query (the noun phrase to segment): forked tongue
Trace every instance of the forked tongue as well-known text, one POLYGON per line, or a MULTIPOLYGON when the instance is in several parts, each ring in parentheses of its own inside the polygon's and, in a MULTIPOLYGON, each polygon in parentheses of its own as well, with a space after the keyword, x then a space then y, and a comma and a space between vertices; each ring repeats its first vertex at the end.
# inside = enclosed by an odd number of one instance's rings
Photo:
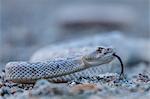
POLYGON ((118 78, 123 79, 124 77, 124 66, 122 61, 120 57, 114 53, 113 56, 115 56, 119 61, 121 65, 121 68, 120 77, 118 78))

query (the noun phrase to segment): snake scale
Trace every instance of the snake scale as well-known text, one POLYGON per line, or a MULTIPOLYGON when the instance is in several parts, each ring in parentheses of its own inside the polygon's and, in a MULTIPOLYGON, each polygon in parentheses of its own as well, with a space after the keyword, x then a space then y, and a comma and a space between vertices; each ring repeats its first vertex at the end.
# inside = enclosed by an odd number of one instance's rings
MULTIPOLYGON (((113 48, 103 47, 98 47, 98 49, 96 49, 97 47, 96 46, 102 45, 106 46, 114 44, 116 49, 120 49, 116 51, 122 56, 124 56, 123 59, 125 64, 128 62, 128 58, 131 58, 132 55, 138 55, 139 60, 142 56, 142 59, 144 54, 139 53, 139 51, 134 50, 135 48, 138 50, 143 48, 144 47, 148 47, 144 45, 144 44, 133 47, 132 44, 128 44, 126 43, 123 45, 120 44, 124 38, 122 38, 120 40, 120 36, 121 35, 117 36, 113 34, 113 35, 105 37, 106 36, 101 36, 97 35, 93 37, 88 37, 77 41, 61 44, 56 47, 51 46, 51 48, 47 50, 46 55, 43 50, 42 54, 46 57, 46 58, 39 57, 42 53, 37 53, 32 56, 30 61, 28 62, 10 62, 6 65, 5 69, 6 73, 6 79, 19 83, 33 83, 37 81, 35 80, 42 79, 46 79, 52 82, 65 82, 79 77, 96 73, 97 70, 100 74, 101 72, 99 67, 105 67, 107 66, 102 64, 107 64, 111 62, 114 58, 115 57, 117 57, 121 63, 121 67, 122 65, 123 66, 120 58, 115 53, 117 52, 112 49, 113 48), (123 49, 126 47, 129 48, 129 51, 123 49), (124 51, 124 55, 119 53, 121 53, 121 51, 124 51), (120 42, 116 42, 117 39, 120 42), (117 46, 115 45, 119 45, 119 47, 117 46), (134 54, 137 53, 139 54, 134 54)), ((123 72, 123 67, 122 66, 121 74, 122 76, 123 72)), ((144 56, 147 55, 146 57, 149 57, 146 52, 144 56)), ((133 44, 135 43, 133 42, 129 42, 133 44)), ((147 58, 144 60, 148 60, 147 58)))
MULTIPOLYGON (((37 62, 33 63, 27 62, 11 62, 7 64, 5 69, 6 71, 6 75, 7 79, 13 81, 13 82, 24 83, 34 83, 36 80, 41 79, 48 79, 49 81, 56 82, 62 82, 70 80, 74 78, 75 77, 80 76, 82 75, 77 75, 73 73, 92 67, 97 66, 111 62, 114 58, 114 57, 118 57, 113 50, 114 49, 108 48, 98 47, 98 49, 92 50, 94 51, 90 53, 81 57, 78 56, 70 58, 59 59, 43 61, 44 62, 37 62), (70 74, 72 74, 72 76, 66 77, 64 76, 70 74)), ((122 69, 121 75, 123 75, 123 66, 122 69)), ((120 61, 122 62, 121 59, 120 61)))

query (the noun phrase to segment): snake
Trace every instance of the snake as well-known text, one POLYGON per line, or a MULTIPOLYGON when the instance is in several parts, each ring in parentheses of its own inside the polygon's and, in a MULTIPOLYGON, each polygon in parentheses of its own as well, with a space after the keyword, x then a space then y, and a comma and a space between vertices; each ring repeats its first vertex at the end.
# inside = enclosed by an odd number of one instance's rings
MULTIPOLYGON (((56 44, 52 44, 43 48, 40 49, 34 53, 28 62, 11 62, 7 63, 5 67, 6 75, 6 79, 10 80, 17 83, 34 83, 39 79, 46 79, 51 82, 65 82, 81 77, 98 75, 105 72, 105 71, 109 72, 114 70, 109 63, 115 59, 114 57, 115 57, 119 60, 121 64, 121 68, 120 77, 121 78, 124 73, 124 68, 123 64, 127 66, 129 62, 130 63, 145 62, 150 62, 150 55, 149 51, 150 47, 150 40, 142 39, 137 38, 139 39, 124 36, 119 32, 113 31, 115 32, 108 33, 110 34, 100 35, 101 34, 91 36, 83 37, 73 40, 56 44), (101 45, 101 47, 97 46, 101 45)), ((115 67, 118 66, 115 63, 115 67)), ((117 69, 119 68, 114 68, 117 69)))
POLYGON ((125 74, 124 73, 123 64, 121 59, 116 53, 113 49, 113 48, 98 47, 96 48, 91 48, 90 51, 87 51, 86 54, 82 55, 72 55, 71 57, 67 57, 51 59, 43 61, 37 62, 25 62, 21 61, 15 62, 10 62, 6 64, 5 69, 6 79, 16 83, 35 83, 37 80, 42 79, 46 79, 51 82, 66 82, 81 76, 83 76, 83 74, 77 72, 83 71, 83 70, 98 66, 104 65, 102 64, 107 64, 114 60, 116 58, 120 61, 121 65, 121 68, 120 77, 125 74))

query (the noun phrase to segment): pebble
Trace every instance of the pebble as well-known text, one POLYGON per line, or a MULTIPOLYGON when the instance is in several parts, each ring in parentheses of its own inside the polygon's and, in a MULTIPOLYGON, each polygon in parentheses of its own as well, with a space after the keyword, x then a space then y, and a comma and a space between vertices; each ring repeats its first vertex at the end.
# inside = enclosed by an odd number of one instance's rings
POLYGON ((80 84, 76 85, 71 88, 70 92, 74 94, 80 93, 86 91, 94 91, 94 92, 98 91, 98 87, 94 84, 87 83, 85 84, 80 84))
POLYGON ((0 88, 4 85, 1 81, 0 83, 0 88))
POLYGON ((8 95, 12 94, 11 93, 8 87, 4 87, 0 89, 0 96, 8 95))
POLYGON ((148 75, 140 74, 137 76, 137 81, 145 82, 146 83, 150 81, 150 77, 149 79, 148 75))

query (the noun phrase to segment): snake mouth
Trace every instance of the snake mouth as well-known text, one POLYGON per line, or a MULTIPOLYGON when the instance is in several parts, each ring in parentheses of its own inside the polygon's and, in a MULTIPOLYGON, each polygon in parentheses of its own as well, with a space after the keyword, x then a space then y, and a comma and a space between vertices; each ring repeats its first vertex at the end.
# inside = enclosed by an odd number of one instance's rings
POLYGON ((113 57, 114 55, 119 61, 121 65, 121 68, 120 77, 124 76, 124 66, 121 58, 117 55, 115 54, 117 53, 113 53, 113 57))

